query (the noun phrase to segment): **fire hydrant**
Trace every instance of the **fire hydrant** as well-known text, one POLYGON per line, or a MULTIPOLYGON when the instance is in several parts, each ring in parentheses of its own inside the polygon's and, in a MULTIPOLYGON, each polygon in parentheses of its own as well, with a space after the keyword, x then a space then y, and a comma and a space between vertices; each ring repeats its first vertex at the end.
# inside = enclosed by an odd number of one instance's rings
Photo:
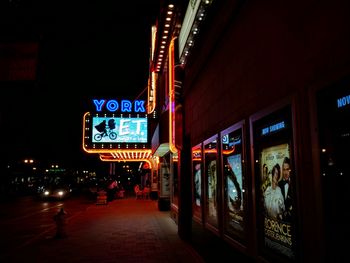
POLYGON ((66 228, 66 214, 67 214, 64 210, 64 208, 61 208, 58 213, 54 215, 54 220, 56 224, 56 233, 55 237, 58 238, 62 238, 67 237, 66 231, 65 226, 66 228))

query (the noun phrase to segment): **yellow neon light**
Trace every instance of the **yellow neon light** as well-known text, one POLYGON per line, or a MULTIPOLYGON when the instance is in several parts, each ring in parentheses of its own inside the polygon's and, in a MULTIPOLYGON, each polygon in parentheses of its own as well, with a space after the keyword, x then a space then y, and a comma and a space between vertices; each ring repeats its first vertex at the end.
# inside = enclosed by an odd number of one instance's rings
POLYGON ((151 29, 151 61, 153 61, 155 53, 154 55, 155 50, 156 40, 157 27, 154 24, 151 29))
POLYGON ((83 150, 86 152, 88 152, 88 150, 85 146, 85 138, 86 134, 85 133, 86 129, 87 129, 85 124, 85 120, 88 115, 90 115, 90 112, 86 112, 83 117, 83 129, 82 144, 83 150))
POLYGON ((235 147, 231 148, 233 149, 227 150, 222 150, 222 153, 225 155, 231 154, 235 151, 235 147))
POLYGON ((175 84, 174 75, 175 70, 174 61, 174 38, 172 38, 171 43, 170 41, 168 56, 169 54, 169 65, 168 69, 169 73, 169 148, 172 153, 177 153, 177 149, 175 145, 175 96, 174 98, 175 92, 175 87, 174 82, 175 84))
POLYGON ((215 149, 205 149, 204 152, 207 153, 217 153, 217 150, 215 149))

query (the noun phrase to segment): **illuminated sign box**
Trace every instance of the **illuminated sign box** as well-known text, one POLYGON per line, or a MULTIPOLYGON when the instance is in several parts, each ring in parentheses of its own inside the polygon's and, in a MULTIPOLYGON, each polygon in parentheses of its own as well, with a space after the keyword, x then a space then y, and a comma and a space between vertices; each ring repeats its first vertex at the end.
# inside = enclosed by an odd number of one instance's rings
POLYGON ((147 130, 148 126, 147 117, 139 118, 107 117, 92 117, 92 142, 95 143, 147 143, 147 130))
POLYGON ((133 149, 144 149, 148 147, 148 121, 147 114, 139 114, 135 115, 129 114, 119 114, 121 115, 113 114, 91 113, 87 112, 84 116, 83 144, 86 151, 91 152, 99 152, 99 150, 133 149))
POLYGON ((100 98, 98 99, 92 99, 92 112, 87 112, 84 114, 83 125, 83 148, 86 152, 93 153, 99 153, 114 152, 118 150, 145 149, 149 148, 148 131, 148 117, 145 106, 145 101, 141 100, 111 99, 100 98))

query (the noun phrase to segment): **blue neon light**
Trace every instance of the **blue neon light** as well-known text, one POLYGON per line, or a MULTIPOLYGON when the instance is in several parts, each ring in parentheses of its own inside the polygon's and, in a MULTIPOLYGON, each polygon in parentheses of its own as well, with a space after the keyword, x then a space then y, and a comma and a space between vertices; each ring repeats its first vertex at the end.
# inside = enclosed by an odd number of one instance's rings
POLYGON ((144 113, 146 112, 145 105, 145 101, 143 100, 136 100, 132 102, 128 100, 121 100, 120 105, 117 100, 94 99, 93 102, 95 106, 96 112, 101 112, 105 109, 110 112, 115 112, 119 110, 120 108, 120 112, 126 113, 130 113, 134 111, 136 113, 144 113))
POLYGON ((337 99, 337 107, 340 108, 344 107, 348 105, 350 105, 350 95, 348 95, 337 99))
POLYGON ((285 128, 286 126, 285 127, 285 123, 286 122, 282 121, 281 122, 271 125, 267 127, 262 128, 261 133, 261 135, 266 135, 270 133, 278 131, 285 128))

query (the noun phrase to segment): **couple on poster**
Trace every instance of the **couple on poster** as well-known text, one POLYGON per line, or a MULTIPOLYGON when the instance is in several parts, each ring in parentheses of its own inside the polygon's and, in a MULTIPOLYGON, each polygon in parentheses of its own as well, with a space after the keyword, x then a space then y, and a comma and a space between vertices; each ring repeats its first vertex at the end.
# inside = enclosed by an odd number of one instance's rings
MULTIPOLYGON (((278 151, 274 151, 270 148, 267 152, 267 148, 263 154, 265 160, 273 160, 274 165, 272 167, 271 172, 269 172, 268 165, 264 162, 262 166, 262 181, 261 188, 263 193, 264 205, 266 211, 266 215, 271 218, 278 220, 288 221, 290 222, 292 214, 292 192, 290 179, 291 169, 291 165, 289 155, 285 152, 278 151), (283 160, 282 163, 278 160, 283 160)), ((271 161, 270 164, 271 167, 271 161)))

